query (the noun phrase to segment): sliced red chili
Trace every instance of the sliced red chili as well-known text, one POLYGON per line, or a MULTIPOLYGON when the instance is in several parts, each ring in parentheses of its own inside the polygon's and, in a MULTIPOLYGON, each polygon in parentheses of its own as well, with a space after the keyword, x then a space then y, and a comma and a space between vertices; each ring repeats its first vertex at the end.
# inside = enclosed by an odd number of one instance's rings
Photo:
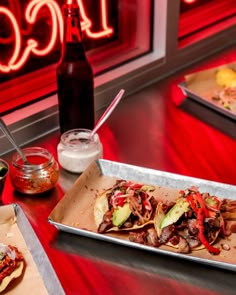
POLYGON ((125 197, 121 197, 117 199, 117 206, 123 207, 124 203, 125 203, 126 199, 125 197))
POLYGON ((134 190, 138 190, 142 188, 143 185, 141 184, 131 183, 129 186, 130 188, 134 190))
POLYGON ((135 190, 137 190, 141 188, 142 188, 143 184, 139 184, 131 182, 132 181, 128 181, 123 185, 126 189, 129 188, 135 190))
POLYGON ((199 239, 201 242, 206 248, 210 253, 218 255, 220 253, 220 249, 215 247, 211 245, 210 244, 205 237, 204 230, 205 230, 204 225, 204 220, 205 216, 204 214, 204 210, 203 208, 199 208, 198 210, 197 217, 197 223, 199 232, 198 235, 199 239))
POLYGON ((203 198, 202 197, 201 193, 197 192, 195 193, 196 199, 197 201, 202 209, 203 209, 205 217, 209 217, 209 213, 203 198))
POLYGON ((198 209, 196 205, 195 198, 194 200, 194 195, 193 194, 189 194, 186 198, 186 199, 195 213, 197 214, 198 213, 198 209))
POLYGON ((143 205, 146 210, 152 211, 153 208, 152 207, 151 202, 150 204, 149 200, 145 199, 147 200, 143 200, 143 205))

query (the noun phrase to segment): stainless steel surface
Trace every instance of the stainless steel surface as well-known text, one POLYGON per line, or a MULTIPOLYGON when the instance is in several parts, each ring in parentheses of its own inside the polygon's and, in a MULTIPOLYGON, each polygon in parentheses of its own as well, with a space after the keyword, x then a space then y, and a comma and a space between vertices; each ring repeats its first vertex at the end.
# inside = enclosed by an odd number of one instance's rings
POLYGON ((23 161, 26 165, 30 165, 29 164, 24 153, 23 152, 17 144, 15 140, 10 132, 7 127, 5 123, 1 117, 0 119, 0 126, 2 130, 8 139, 19 154, 21 157, 23 161))
POLYGON ((47 290, 50 295, 55 295, 55 289, 57 295, 64 295, 65 293, 63 289, 49 260, 43 248, 31 226, 23 211, 19 205, 14 204, 14 208, 16 216, 16 221, 19 228, 24 238, 28 248, 35 262, 47 290))
POLYGON ((57 238, 53 243, 53 247, 70 255, 83 257, 90 264, 92 261, 94 268, 94 274, 91 273, 91 277, 100 275, 100 285, 94 286, 96 293, 90 285, 90 292, 85 291, 80 294, 102 294, 102 286, 105 278, 107 289, 107 294, 123 294, 127 289, 129 294, 152 295, 157 294, 170 295, 180 295, 184 294, 199 295, 235 295, 235 273, 228 270, 223 270, 210 266, 188 261, 174 257, 163 255, 141 250, 137 248, 132 248, 99 240, 97 240, 64 232, 59 232, 57 238))

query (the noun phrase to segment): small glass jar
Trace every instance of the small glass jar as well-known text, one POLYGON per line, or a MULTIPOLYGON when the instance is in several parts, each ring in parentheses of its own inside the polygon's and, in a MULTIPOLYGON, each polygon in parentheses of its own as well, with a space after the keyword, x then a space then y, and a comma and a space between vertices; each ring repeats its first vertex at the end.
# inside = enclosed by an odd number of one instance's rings
POLYGON ((61 166, 66 170, 75 173, 81 173, 88 167, 90 163, 98 159, 103 157, 103 148, 99 138, 98 134, 94 134, 90 139, 91 130, 85 129, 72 129, 62 134, 57 148, 58 154, 58 160, 61 166))
POLYGON ((39 194, 48 191, 53 188, 56 184, 58 180, 59 174, 59 168, 58 164, 51 153, 47 150, 43 148, 39 147, 30 147, 22 149, 25 155, 29 164, 24 164, 21 156, 17 153, 13 154, 10 170, 10 176, 13 187, 18 191, 25 194, 39 194))

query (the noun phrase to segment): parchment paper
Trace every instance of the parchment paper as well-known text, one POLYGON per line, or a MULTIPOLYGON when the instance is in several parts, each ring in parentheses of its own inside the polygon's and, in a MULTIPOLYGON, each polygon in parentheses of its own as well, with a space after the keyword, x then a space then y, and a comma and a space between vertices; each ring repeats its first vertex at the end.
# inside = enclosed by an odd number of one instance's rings
POLYGON ((187 75, 185 76, 185 80, 187 88, 192 92, 200 97, 204 98, 217 105, 217 101, 212 100, 212 98, 218 90, 222 90, 223 88, 216 83, 216 74, 219 69, 226 68, 230 68, 236 71, 236 62, 232 62, 234 63, 227 64, 217 67, 212 68, 207 70, 201 71, 187 75))
POLYGON ((0 242, 8 245, 9 244, 16 246, 23 255, 25 262, 24 270, 22 276, 16 279, 10 283, 6 290, 0 294, 9 294, 20 295, 25 294, 44 295, 48 294, 42 279, 39 273, 36 265, 16 222, 16 217, 13 205, 8 205, 0 207, 0 242))

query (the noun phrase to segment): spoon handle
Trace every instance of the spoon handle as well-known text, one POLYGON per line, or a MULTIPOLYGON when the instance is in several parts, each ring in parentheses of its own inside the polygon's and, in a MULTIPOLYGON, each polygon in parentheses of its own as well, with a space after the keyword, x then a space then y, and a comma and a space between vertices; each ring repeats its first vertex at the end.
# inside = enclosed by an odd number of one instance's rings
POLYGON ((90 137, 92 137, 102 125, 107 119, 115 108, 121 99, 125 91, 124 89, 121 89, 119 92, 110 104, 98 121, 95 126, 90 135, 90 137))
POLYGON ((0 118, 0 126, 2 130, 8 139, 15 148, 20 155, 22 159, 25 162, 23 163, 27 163, 27 160, 24 154, 20 148, 19 148, 11 134, 8 129, 5 123, 1 117, 0 118))

